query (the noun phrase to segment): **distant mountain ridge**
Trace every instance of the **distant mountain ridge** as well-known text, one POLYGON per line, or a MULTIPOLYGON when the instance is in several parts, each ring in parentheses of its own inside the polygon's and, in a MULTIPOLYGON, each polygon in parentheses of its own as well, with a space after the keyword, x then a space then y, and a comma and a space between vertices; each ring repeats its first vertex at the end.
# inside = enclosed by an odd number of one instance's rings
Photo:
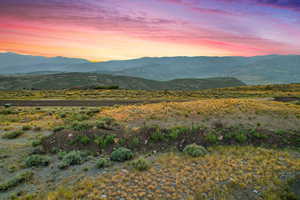
POLYGON ((274 55, 247 57, 236 57, 232 56, 226 57, 207 57, 203 56, 197 57, 176 57, 142 58, 130 60, 99 62, 90 62, 87 60, 74 58, 65 58, 61 57, 49 58, 38 56, 30 56, 11 53, 0 53, 0 74, 20 74, 25 73, 44 74, 62 72, 88 72, 137 77, 154 80, 160 80, 164 81, 168 80, 190 78, 234 77, 248 84, 258 84, 287 83, 300 82, 300 55, 274 55))
POLYGON ((220 78, 198 79, 180 79, 168 81, 156 81, 133 77, 123 76, 105 75, 101 74, 89 73, 63 73, 61 74, 33 75, 4 76, 0 76, 0 90, 9 90, 32 89, 38 89, 49 90, 77 88, 87 88, 97 86, 118 86, 122 89, 149 90, 195 90, 215 88, 222 88, 227 87, 242 86, 246 84, 234 78, 220 78))

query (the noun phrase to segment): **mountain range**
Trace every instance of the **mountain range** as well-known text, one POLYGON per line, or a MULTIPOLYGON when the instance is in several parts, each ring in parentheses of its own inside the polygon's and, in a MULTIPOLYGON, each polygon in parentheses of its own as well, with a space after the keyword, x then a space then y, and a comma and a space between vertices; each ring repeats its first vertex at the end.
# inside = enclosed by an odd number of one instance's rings
POLYGON ((216 77, 233 77, 238 79, 247 84, 262 84, 289 83, 300 82, 300 55, 272 55, 248 57, 237 57, 233 56, 227 57, 206 57, 202 56, 196 57, 160 57, 154 58, 148 57, 130 60, 111 61, 103 62, 91 62, 87 60, 74 58, 55 57, 51 58, 39 56, 22 55, 13 53, 0 53, 0 74, 4 75, 11 74, 50 74, 76 72, 84 72, 124 76, 137 77, 147 79, 162 81, 167 81, 175 79, 188 79, 192 78, 201 79, 216 77))
POLYGON ((30 75, 0 76, 0 90, 11 90, 32 89, 45 90, 76 89, 108 88, 117 86, 117 88, 123 89, 146 90, 196 90, 240 86, 246 85, 244 83, 235 78, 224 78, 226 77, 219 78, 197 79, 177 79, 169 81, 158 81, 126 76, 106 75, 105 74, 89 73, 76 72, 76 73, 49 74, 39 75, 30 75))

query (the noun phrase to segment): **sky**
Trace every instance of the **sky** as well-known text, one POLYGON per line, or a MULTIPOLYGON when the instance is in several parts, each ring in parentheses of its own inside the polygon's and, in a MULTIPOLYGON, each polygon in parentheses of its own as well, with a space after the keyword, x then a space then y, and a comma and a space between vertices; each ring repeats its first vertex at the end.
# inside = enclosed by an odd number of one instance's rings
POLYGON ((0 52, 13 52, 34 55, 84 58, 93 61, 119 60, 143 57, 188 56, 248 56, 274 54, 300 54, 300 0, 0 0, 0 52))

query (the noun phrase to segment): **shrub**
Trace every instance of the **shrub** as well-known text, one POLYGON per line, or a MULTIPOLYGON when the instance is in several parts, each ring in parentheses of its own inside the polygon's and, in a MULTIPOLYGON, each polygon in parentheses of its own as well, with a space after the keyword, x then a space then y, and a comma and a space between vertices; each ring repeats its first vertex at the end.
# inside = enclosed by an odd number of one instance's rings
POLYGON ((53 132, 58 132, 64 130, 66 128, 63 126, 57 126, 59 127, 55 127, 53 130, 53 132))
POLYGON ((109 160, 104 158, 99 158, 101 159, 98 159, 96 163, 96 167, 100 169, 101 168, 109 167, 111 164, 109 160))
POLYGON ((87 120, 91 117, 87 116, 89 115, 83 114, 75 113, 77 114, 74 114, 69 118, 73 121, 82 121, 87 120))
POLYGON ((275 132, 276 134, 281 136, 286 134, 286 131, 282 130, 278 130, 275 132))
POLYGON ((12 107, 12 104, 4 104, 5 109, 6 108, 8 108, 12 107))
POLYGON ((99 148, 104 149, 110 145, 115 143, 114 142, 115 136, 113 135, 106 135, 104 136, 97 136, 94 141, 99 147, 99 148))
POLYGON ((234 138, 237 142, 242 143, 246 142, 248 138, 246 134, 243 132, 236 132, 236 134, 235 132, 233 136, 234 138))
POLYGON ((208 152, 205 148, 199 145, 195 144, 189 144, 191 145, 187 145, 184 149, 183 151, 184 153, 193 157, 197 157, 206 155, 208 152))
POLYGON ((3 134, 2 137, 4 139, 14 139, 24 134, 24 132, 22 131, 14 131, 12 132, 8 132, 3 134))
POLYGON ((265 139, 269 137, 265 134, 255 131, 253 131, 252 134, 252 136, 258 139, 265 139))
POLYGON ((118 142, 119 145, 121 146, 125 146, 126 142, 126 139, 124 138, 120 138, 118 142))
POLYGON ((84 135, 85 136, 78 136, 73 140, 69 143, 73 145, 74 144, 78 144, 79 143, 85 145, 89 144, 91 140, 88 136, 84 135))
POLYGON ((27 131, 32 129, 32 127, 28 125, 26 125, 22 127, 23 132, 24 131, 27 131))
POLYGON ((79 139, 79 141, 80 143, 85 145, 90 143, 90 138, 89 137, 85 135, 86 136, 81 136, 79 139))
POLYGON ((144 158, 140 158, 138 159, 137 159, 131 162, 130 165, 135 169, 139 171, 144 171, 150 168, 150 164, 149 161, 144 158))
POLYGON ((92 125, 88 123, 78 122, 76 122, 71 125, 71 129, 75 131, 86 131, 92 128, 92 125))
POLYGON ((41 139, 35 139, 37 140, 33 140, 32 143, 32 147, 36 147, 40 145, 41 145, 41 139))
POLYGON ((113 161, 117 161, 121 162, 132 159, 133 158, 133 154, 131 150, 123 147, 121 147, 115 150, 111 153, 111 160, 113 161))
POLYGON ((205 140, 209 143, 213 144, 217 144, 218 140, 218 137, 216 133, 212 132, 208 133, 205 137, 205 140))
POLYGON ((168 139, 175 140, 182 134, 189 131, 187 128, 181 127, 175 127, 177 128, 172 128, 168 134, 167 135, 168 139))
POLYGON ((154 142, 159 142, 164 140, 165 138, 164 134, 158 129, 150 135, 150 140, 154 142))
POLYGON ((7 181, 0 184, 0 189, 1 193, 3 191, 7 191, 7 190, 16 186, 24 182, 29 180, 33 175, 34 174, 30 171, 26 171, 22 172, 13 177, 7 181))
POLYGON ((48 165, 50 162, 50 158, 45 156, 37 155, 32 155, 28 157, 27 157, 25 161, 25 165, 28 167, 35 167, 44 166, 48 166, 48 165))
POLYGON ((66 114, 64 113, 62 113, 58 116, 61 118, 66 118, 66 114))
POLYGON ((100 112, 100 110, 98 109, 94 109, 87 111, 87 113, 86 114, 91 117, 100 112))
POLYGON ((0 114, 2 115, 6 115, 17 114, 17 112, 13 110, 9 109, 3 109, 5 110, 0 110, 0 114))
POLYGON ((61 160, 62 160, 59 164, 59 168, 64 169, 62 168, 67 168, 69 166, 74 165, 78 165, 86 161, 88 155, 85 152, 77 151, 74 150, 67 153, 61 153, 63 154, 61 160))
POLYGON ((106 118, 102 118, 97 122, 96 123, 96 127, 99 129, 111 129, 111 126, 114 125, 115 121, 113 118, 105 117, 106 118))
POLYGON ((129 146, 132 148, 137 147, 140 143, 140 139, 139 138, 135 136, 136 137, 131 138, 129 141, 129 146))

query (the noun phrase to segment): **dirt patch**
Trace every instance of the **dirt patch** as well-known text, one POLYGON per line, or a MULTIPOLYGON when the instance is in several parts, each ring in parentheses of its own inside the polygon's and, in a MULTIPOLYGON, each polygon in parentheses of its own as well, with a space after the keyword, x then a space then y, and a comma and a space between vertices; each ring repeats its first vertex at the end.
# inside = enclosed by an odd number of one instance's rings
POLYGON ((300 97, 274 97, 273 101, 274 100, 275 101, 284 102, 299 101, 300 101, 300 97))
MULTIPOLYGON (((0 106, 4 106, 6 104, 10 104, 13 106, 29 107, 44 106, 71 106, 69 107, 75 106, 73 107, 80 106, 86 106, 91 107, 106 106, 122 105, 143 104, 158 103, 165 102, 171 102, 170 100, 128 100, 124 101, 112 100, 104 100, 100 101, 90 100, 0 100, 0 106)), ((172 99, 172 102, 184 102, 183 100, 177 100, 173 101, 172 99)))
POLYGON ((256 129, 255 131, 248 129, 238 129, 234 127, 224 128, 216 128, 212 130, 197 128, 186 128, 168 129, 153 127, 145 127, 134 131, 118 130, 94 130, 79 132, 66 130, 61 132, 57 132, 46 138, 42 141, 43 149, 47 152, 52 152, 53 149, 66 151, 75 150, 86 150, 99 153, 110 153, 114 148, 122 146, 129 148, 137 152, 145 153, 154 151, 157 152, 162 152, 170 148, 176 147, 177 149, 182 150, 186 145, 194 143, 205 146, 216 145, 248 145, 274 147, 300 147, 300 132, 278 133, 269 130, 261 129, 256 129), (101 146, 96 140, 100 138, 100 144, 105 143, 105 138, 113 135, 113 141, 101 146), (85 137, 85 141, 81 139, 85 137))

